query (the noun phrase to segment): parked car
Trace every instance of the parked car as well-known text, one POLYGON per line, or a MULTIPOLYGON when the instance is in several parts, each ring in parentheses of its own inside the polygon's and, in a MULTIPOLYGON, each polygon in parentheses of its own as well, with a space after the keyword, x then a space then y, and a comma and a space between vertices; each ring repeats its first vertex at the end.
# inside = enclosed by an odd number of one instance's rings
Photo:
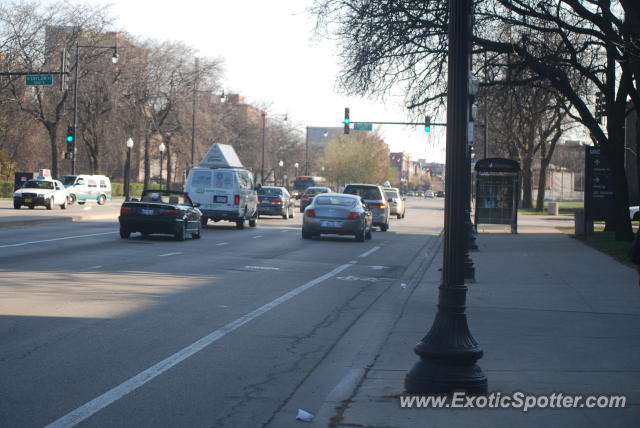
POLYGON ((445 192, 443 191, 436 191, 435 194, 436 197, 445 197, 445 192))
POLYGON ((262 186, 258 191, 258 197, 259 201, 258 208, 258 216, 262 215, 281 216, 285 219, 294 217, 295 209, 294 200, 285 187, 269 186, 262 186))
POLYGON ((62 209, 66 209, 68 203, 69 193, 61 182, 48 177, 39 176, 34 179, 27 180, 20 189, 16 190, 13 195, 13 203, 14 209, 19 209, 24 205, 33 210, 35 206, 43 206, 50 210, 57 205, 62 209))
POLYGON ((425 193, 425 197, 428 198, 435 198, 435 192, 431 190, 427 190, 425 193))
POLYGON ((330 187, 308 187, 304 192, 300 198, 300 213, 304 212, 305 208, 312 202, 315 196, 321 193, 328 193, 332 191, 330 187))
POLYGON ((405 204, 406 198, 401 196, 398 188, 385 187, 383 189, 388 202, 390 207, 390 215, 396 215, 398 219, 404 218, 406 209, 405 204))
POLYGON ((184 241, 189 233, 193 239, 199 239, 201 235, 201 211, 197 208, 199 204, 193 202, 185 192, 166 190, 144 190, 141 200, 134 199, 123 203, 120 210, 119 222, 121 238, 129 238, 131 233, 139 232, 144 236, 152 234, 169 234, 174 236, 176 240, 184 241))
POLYGON ((389 205, 385 199, 384 192, 381 186, 372 184, 350 184, 344 187, 344 193, 356 195, 362 198, 372 212, 373 216, 373 225, 379 227, 382 232, 387 231, 389 227, 389 222, 390 210, 389 205))
POLYGON ((413 196, 415 195, 413 191, 408 191, 407 194, 407 196, 413 196))
POLYGON ((215 221, 225 220, 236 223, 236 229, 244 229, 245 221, 249 221, 249 227, 255 227, 258 214, 258 202, 257 191, 261 186, 255 185, 252 173, 244 168, 216 168, 197 167, 190 169, 185 186, 185 191, 194 203, 198 203, 202 214, 202 226, 206 225, 209 218, 215 221))
POLYGON ((353 235, 360 243, 372 238, 372 213, 365 202, 359 196, 335 193, 325 193, 316 196, 310 205, 305 209, 302 228, 302 238, 307 239, 324 234, 353 235))
POLYGON ((72 204, 77 201, 78 204, 83 204, 88 201, 96 201, 98 205, 103 205, 108 200, 112 200, 112 192, 110 179, 103 175, 82 175, 71 175, 63 176, 61 180, 64 186, 69 192, 69 203, 72 204))

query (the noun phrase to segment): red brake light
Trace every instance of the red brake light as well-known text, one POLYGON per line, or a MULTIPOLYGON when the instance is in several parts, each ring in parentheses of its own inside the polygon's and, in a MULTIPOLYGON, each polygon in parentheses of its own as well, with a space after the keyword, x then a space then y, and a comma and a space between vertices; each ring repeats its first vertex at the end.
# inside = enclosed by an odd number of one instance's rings
POLYGON ((167 210, 162 213, 163 216, 172 217, 177 217, 177 210, 167 210))
POLYGON ((239 205, 240 201, 240 197, 239 195, 235 195, 234 201, 235 205, 239 205))
POLYGON ((356 212, 350 212, 347 218, 352 220, 359 219, 359 214, 356 212))
POLYGON ((281 200, 275 200, 270 203, 275 204, 281 204, 279 205, 285 204, 285 201, 281 200))
POLYGON ((120 215, 129 215, 133 214, 133 209, 129 207, 122 206, 120 211, 120 215))
POLYGON ((305 212, 305 215, 308 217, 315 217, 316 215, 315 210, 311 209, 307 209, 305 212))
POLYGON ((309 196, 305 195, 303 195, 301 199, 304 200, 308 200, 309 198, 309 196))
POLYGON ((386 207, 386 205, 384 204, 379 204, 379 208, 381 209, 385 209, 386 207))

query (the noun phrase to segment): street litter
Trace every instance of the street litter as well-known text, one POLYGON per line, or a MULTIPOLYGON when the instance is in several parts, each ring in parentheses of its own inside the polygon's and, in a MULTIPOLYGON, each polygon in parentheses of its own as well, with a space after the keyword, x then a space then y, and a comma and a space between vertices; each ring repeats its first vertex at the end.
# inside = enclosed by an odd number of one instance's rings
POLYGON ((314 416, 314 415, 307 412, 301 409, 298 409, 298 413, 296 417, 296 420, 302 420, 300 421, 310 422, 313 420, 314 416))

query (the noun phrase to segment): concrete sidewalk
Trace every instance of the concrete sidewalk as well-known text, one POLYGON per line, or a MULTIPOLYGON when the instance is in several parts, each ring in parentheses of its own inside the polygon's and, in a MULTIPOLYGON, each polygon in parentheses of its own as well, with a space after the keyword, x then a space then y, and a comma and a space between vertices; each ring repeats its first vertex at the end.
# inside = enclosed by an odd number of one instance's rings
POLYGON ((350 397, 343 401, 327 402, 323 408, 332 407, 332 419, 321 415, 309 426, 398 428, 435 427, 640 427, 640 292, 636 271, 554 229, 557 225, 573 226, 562 217, 522 216, 519 220, 519 233, 478 233, 479 251, 471 253, 476 269, 476 283, 469 285, 467 310, 470 330, 484 351, 484 356, 478 363, 489 380, 489 392, 511 393, 517 391, 533 395, 560 393, 581 396, 610 394, 627 396, 627 407, 622 409, 533 409, 525 413, 515 409, 401 409, 398 396, 403 393, 404 376, 418 359, 412 349, 430 328, 436 310, 441 260, 437 260, 417 286, 372 366, 368 368, 350 397))

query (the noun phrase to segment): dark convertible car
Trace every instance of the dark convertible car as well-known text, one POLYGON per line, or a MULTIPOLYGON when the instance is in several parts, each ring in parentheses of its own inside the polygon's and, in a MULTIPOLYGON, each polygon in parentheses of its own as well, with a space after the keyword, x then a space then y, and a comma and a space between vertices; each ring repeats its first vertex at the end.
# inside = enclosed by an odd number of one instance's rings
POLYGON ((132 232, 140 232, 144 236, 151 234, 169 234, 174 236, 176 240, 184 241, 189 233, 195 239, 199 239, 201 235, 201 218, 202 214, 186 193, 177 191, 163 190, 144 190, 141 200, 134 199, 130 201, 125 201, 121 207, 119 219, 120 227, 120 237, 129 238, 132 232))

